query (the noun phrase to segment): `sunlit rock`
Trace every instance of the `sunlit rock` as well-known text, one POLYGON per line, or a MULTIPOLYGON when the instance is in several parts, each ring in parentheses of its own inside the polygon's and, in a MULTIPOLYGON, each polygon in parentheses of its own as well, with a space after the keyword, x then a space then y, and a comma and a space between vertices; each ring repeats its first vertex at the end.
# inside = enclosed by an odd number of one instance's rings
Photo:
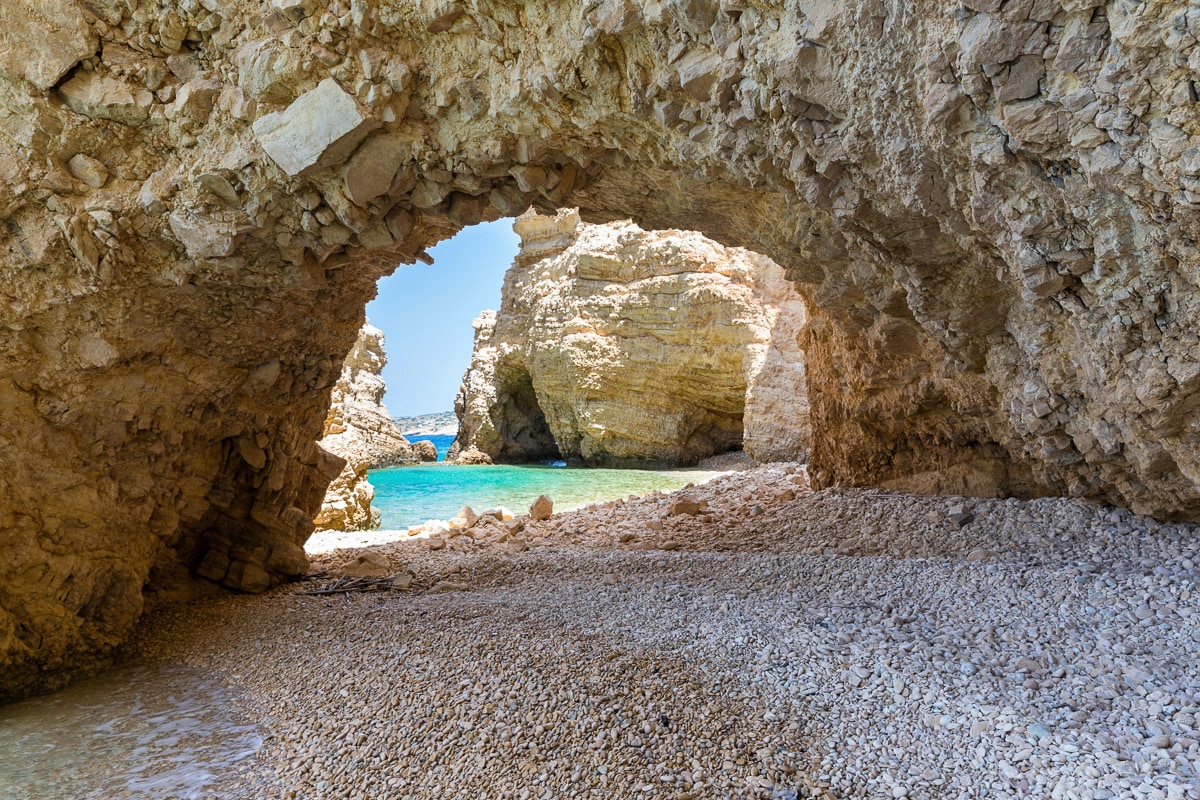
POLYGON ((303 544, 340 461, 317 448, 333 389, 380 277, 476 220, 577 206, 590 223, 631 218, 644 229, 698 230, 718 242, 770 255, 805 299, 810 321, 802 338, 813 432, 810 468, 814 483, 935 487, 995 495, 1051 493, 1093 497, 1163 517, 1200 519, 1200 288, 1200 173, 1196 170, 1198 21, 1178 0, 1035 2, 796 2, 530 3, 94 2, 5 2, 0 37, 0 343, 0 694, 40 685, 123 641, 164 576, 186 569, 240 589, 260 588, 304 571, 303 544), (388 190, 360 206, 348 195, 342 170, 375 127, 411 147, 388 190), (89 71, 121 100, 70 108, 57 90, 89 71), (172 231, 171 219, 234 231, 231 249, 188 246, 172 231), (99 189, 74 178, 65 164, 79 152, 103 161, 111 176, 99 189), (196 178, 219 173, 241 200, 232 206, 196 178), (282 74, 271 82, 247 48, 259 43, 282 74), (318 91, 312 118, 291 106, 318 91))
POLYGON ((344 363, 342 374, 334 388, 331 408, 325 422, 325 433, 318 445, 346 462, 340 473, 330 485, 314 522, 317 529, 348 530, 365 530, 380 527, 380 512, 371 506, 375 491, 368 479, 368 469, 415 463, 424 459, 395 426, 383 402, 386 386, 382 377, 382 370, 386 363, 383 333, 367 323, 360 331, 359 336, 344 363))
POLYGON ((342 161, 349 156, 372 128, 374 123, 365 117, 353 97, 342 89, 331 77, 299 97, 285 110, 260 117, 253 125, 255 135, 265 151, 279 167, 292 176, 303 175, 342 161))
POLYGON ((527 213, 514 223, 522 247, 505 278, 500 313, 486 312, 476 322, 475 350, 455 404, 461 422, 452 457, 471 462, 480 451, 494 461, 516 462, 563 458, 593 465, 690 465, 712 454, 742 448, 759 460, 799 460, 807 456, 810 435, 803 354, 799 346, 805 323, 804 303, 771 260, 740 249, 726 248, 698 234, 678 231, 647 232, 628 222, 597 226, 582 224, 573 210, 550 217, 527 213))

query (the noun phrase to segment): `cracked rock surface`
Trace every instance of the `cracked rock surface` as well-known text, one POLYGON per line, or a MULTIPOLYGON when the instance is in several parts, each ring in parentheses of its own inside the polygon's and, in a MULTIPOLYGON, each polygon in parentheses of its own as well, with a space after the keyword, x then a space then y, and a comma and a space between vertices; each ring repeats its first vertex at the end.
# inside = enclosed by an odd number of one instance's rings
POLYGON ((885 484, 940 492, 1092 495, 1159 517, 1200 519, 1198 230, 1200 226, 1199 10, 1170 0, 1110 0, 778 2, 351 2, 340 0, 60 2, 9 1, 0 10, 0 451, 0 692, 33 689, 122 641, 165 576, 207 563, 206 573, 233 589, 259 590, 307 569, 302 546, 338 463, 317 447, 330 397, 378 277, 464 226, 526 210, 577 207, 587 222, 631 218, 645 229, 683 228, 768 255, 783 267, 809 307, 805 354, 813 430, 811 461, 816 484, 885 484))

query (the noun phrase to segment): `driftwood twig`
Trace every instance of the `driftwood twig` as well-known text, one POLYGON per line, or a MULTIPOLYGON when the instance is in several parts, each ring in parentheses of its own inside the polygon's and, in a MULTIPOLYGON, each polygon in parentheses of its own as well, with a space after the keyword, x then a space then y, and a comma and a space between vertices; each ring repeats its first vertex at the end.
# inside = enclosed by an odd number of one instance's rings
POLYGON ((408 575, 381 577, 355 577, 343 576, 326 585, 300 593, 312 596, 328 595, 359 592, 384 591, 388 590, 409 591, 427 588, 411 580, 408 575), (409 578, 406 584, 402 582, 405 578, 409 578))

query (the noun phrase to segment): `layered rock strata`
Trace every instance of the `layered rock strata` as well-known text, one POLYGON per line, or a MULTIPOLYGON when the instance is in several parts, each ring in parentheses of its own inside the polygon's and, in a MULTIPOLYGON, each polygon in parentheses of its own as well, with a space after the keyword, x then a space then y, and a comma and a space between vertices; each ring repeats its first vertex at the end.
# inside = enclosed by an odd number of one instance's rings
POLYGON ((1200 519, 1200 251, 1199 11, 1173 0, 969 0, 664 2, 239 0, 164 5, 146 0, 6 1, 0 15, 0 457, 0 692, 45 684, 46 676, 124 639, 161 574, 182 564, 229 587, 257 591, 307 569, 302 547, 327 486, 341 466, 316 446, 337 378, 379 277, 464 226, 525 210, 578 206, 588 222, 631 217, 645 229, 683 228, 772 256, 809 303, 805 349, 814 432, 811 463, 815 483, 918 485, 1094 496, 1159 516, 1200 519))
POLYGON ((394 424, 382 400, 387 388, 381 373, 386 363, 383 332, 367 323, 360 331, 357 340, 344 361, 341 375, 332 392, 332 403, 319 444, 323 449, 345 461, 342 470, 329 486, 314 522, 317 529, 363 530, 379 527, 380 515, 371 505, 375 492, 367 477, 368 469, 416 463, 423 460, 394 424))
POLYGON ((798 343, 805 324, 804 304, 774 261, 746 250, 724 247, 692 232, 643 230, 629 221, 600 225, 581 224, 576 210, 565 210, 552 217, 526 212, 513 223, 522 247, 505 277, 500 312, 485 312, 475 323, 475 349, 456 401, 461 426, 450 454, 466 463, 533 461, 559 457, 596 466, 691 465, 708 456, 742 447, 758 460, 794 460, 806 458, 810 436, 803 356, 798 343))

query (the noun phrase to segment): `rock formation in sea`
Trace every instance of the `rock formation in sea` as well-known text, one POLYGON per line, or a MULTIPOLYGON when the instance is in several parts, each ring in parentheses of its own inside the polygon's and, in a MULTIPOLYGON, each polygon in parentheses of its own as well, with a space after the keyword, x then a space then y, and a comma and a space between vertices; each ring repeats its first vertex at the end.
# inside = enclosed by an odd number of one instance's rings
POLYGON ((1195 88, 1200 17, 1176 0, 969 0, 563 2, 268 0, 187 3, 6 0, 0 42, 0 476, 0 695, 39 685, 124 641, 162 576, 183 567, 230 588, 259 592, 308 569, 303 544, 339 462, 317 447, 333 389, 379 278, 465 226, 526 210, 577 207, 589 223, 631 218, 644 229, 687 229, 771 256, 805 299, 810 319, 804 338, 813 434, 810 470, 816 485, 866 484, 988 494, 1043 492, 1093 497, 1163 517, 1200 519, 1200 109, 1195 88))
POLYGON ((345 461, 342 470, 329 486, 314 522, 317 529, 363 530, 379 527, 380 513, 370 506, 375 492, 367 477, 368 469, 417 463, 423 460, 394 424, 383 402, 386 386, 381 372, 386 363, 383 332, 368 323, 361 328, 357 339, 343 363, 342 372, 333 390, 331 407, 325 421, 324 434, 318 443, 323 449, 345 461))
POLYGON ((760 461, 805 459, 810 437, 801 336, 805 325, 804 303, 776 264, 762 255, 721 245, 689 231, 645 231, 629 221, 592 225, 581 223, 576 210, 563 210, 553 217, 527 212, 513 223, 522 247, 504 279, 500 312, 485 312, 475 322, 475 349, 456 401, 461 426, 451 454, 466 463, 534 461, 560 457, 594 466, 687 466, 713 454, 741 448, 760 461))
POLYGON ((416 456, 412 445, 396 427, 383 402, 386 386, 381 373, 387 361, 383 332, 368 323, 361 328, 357 339, 343 362, 342 372, 333 389, 330 409, 325 420, 323 437, 317 443, 330 453, 372 469, 417 463, 420 459, 416 456))

